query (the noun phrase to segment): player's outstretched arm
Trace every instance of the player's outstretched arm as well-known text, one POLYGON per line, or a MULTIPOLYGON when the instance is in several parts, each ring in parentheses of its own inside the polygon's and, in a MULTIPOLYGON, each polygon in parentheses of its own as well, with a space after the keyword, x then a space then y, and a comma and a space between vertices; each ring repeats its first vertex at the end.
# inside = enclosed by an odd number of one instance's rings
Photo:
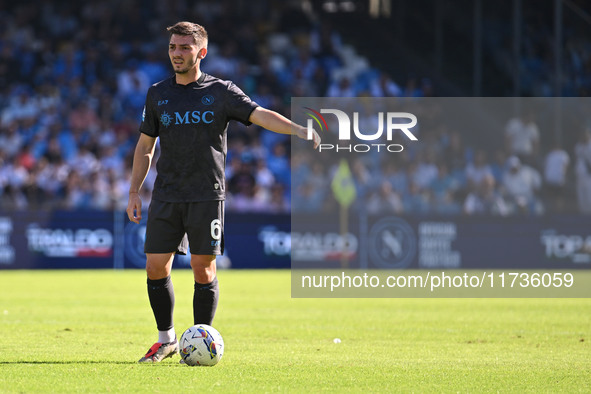
MULTIPOLYGON (((249 121, 273 132, 284 134, 294 134, 303 139, 307 139, 308 129, 293 122, 277 112, 260 107, 257 107, 250 115, 249 121)), ((315 150, 320 143, 321 139, 317 132, 313 129, 312 141, 313 140, 315 150)))
POLYGON ((126 210, 129 220, 136 223, 140 222, 142 218, 141 213, 141 199, 139 195, 139 191, 146 177, 150 167, 154 152, 156 139, 145 134, 141 133, 135 149, 129 193, 128 206, 126 210))

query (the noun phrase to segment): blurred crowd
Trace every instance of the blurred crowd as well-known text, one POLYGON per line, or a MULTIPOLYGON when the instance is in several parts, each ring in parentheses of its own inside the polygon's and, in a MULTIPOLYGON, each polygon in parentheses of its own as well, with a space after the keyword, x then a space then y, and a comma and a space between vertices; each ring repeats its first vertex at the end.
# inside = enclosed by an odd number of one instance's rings
MULTIPOLYGON (((418 117, 418 143, 413 143, 402 137, 387 141, 384 137, 371 143, 386 145, 397 144, 404 147, 403 153, 397 154, 376 152, 343 154, 331 149, 313 157, 305 151, 298 151, 293 160, 293 182, 294 186, 293 209, 297 212, 335 212, 339 207, 332 182, 344 158, 350 169, 350 181, 355 187, 356 198, 351 209, 374 215, 391 213, 418 215, 489 215, 502 217, 519 215, 532 216, 559 213, 591 213, 591 131, 581 126, 579 140, 567 151, 558 142, 543 148, 539 124, 535 112, 526 110, 515 116, 506 116, 498 132, 482 131, 468 126, 461 132, 450 126, 449 119, 431 117, 429 113, 441 112, 428 104, 417 106, 412 112, 418 117), (503 137, 490 144, 482 133, 494 134, 503 137), (475 143, 471 145, 465 142, 468 133, 473 135, 475 143)), ((329 141, 348 149, 341 141, 329 141)), ((362 147, 356 152, 365 152, 370 149, 362 147)), ((375 124, 366 130, 377 129, 375 124)))
MULTIPOLYGON (((0 8, 0 205, 3 209, 123 209, 126 205, 130 168, 146 93, 150 85, 172 75, 167 54, 168 37, 165 28, 179 20, 197 21, 205 26, 210 35, 209 54, 201 66, 204 71, 220 78, 232 80, 261 105, 289 115, 290 96, 355 96, 361 94, 385 95, 404 94, 404 90, 385 74, 371 68, 366 60, 356 54, 354 49, 342 43, 339 34, 327 23, 314 22, 298 8, 291 8, 288 3, 261 1, 250 4, 232 1, 176 1, 98 0, 81 2, 25 1, 10 4, 3 2, 0 8)), ((228 206, 230 210, 288 212, 290 206, 289 139, 285 136, 231 122, 228 132, 228 206)), ((152 169, 143 189, 143 199, 148 202, 156 170, 152 169)))
MULTIPOLYGON (((0 209, 22 209, 125 209, 133 154, 146 93, 150 85, 172 75, 167 54, 168 37, 164 27, 185 19, 204 24, 210 36, 209 51, 201 69, 217 77, 232 80, 259 104, 290 116, 290 96, 356 97, 361 96, 433 96, 431 81, 414 77, 399 81, 373 66, 351 46, 344 43, 336 28, 287 2, 186 1, 93 0, 81 2, 23 1, 12 4, 0 0, 0 209)), ((387 210, 400 213, 463 213, 491 212, 502 216, 524 211, 535 214, 569 208, 566 174, 569 166, 588 176, 591 165, 590 142, 582 137, 574 155, 558 147, 542 152, 538 128, 527 119, 515 119, 506 128, 507 147, 494 154, 483 147, 467 147, 459 133, 442 132, 433 136, 434 149, 426 149, 399 162, 365 163, 362 159, 351 164, 361 203, 372 213, 387 210)), ((314 165, 309 168, 291 160, 289 137, 232 122, 228 130, 227 188, 229 210, 248 212, 289 212, 292 204, 320 210, 331 201, 327 170, 314 165), (292 167, 298 186, 291 201, 292 167)), ((153 167, 144 183, 142 198, 148 203, 156 172, 153 167)), ((584 199, 591 198, 591 191, 576 187, 585 210, 591 209, 584 199)))
POLYGON ((559 96, 578 97, 588 97, 591 91, 591 46, 587 38, 591 32, 591 4, 585 0, 569 0, 562 3, 562 44, 557 54, 555 43, 556 34, 554 2, 549 1, 530 6, 526 3, 521 3, 521 30, 517 36, 514 31, 514 22, 510 16, 513 11, 504 7, 503 12, 488 14, 485 19, 485 28, 487 33, 484 38, 486 47, 500 67, 511 77, 515 71, 514 52, 514 40, 518 37, 520 56, 518 67, 520 94, 524 96, 543 97, 559 96), (556 84, 557 71, 555 62, 557 55, 561 60, 560 89, 556 84))

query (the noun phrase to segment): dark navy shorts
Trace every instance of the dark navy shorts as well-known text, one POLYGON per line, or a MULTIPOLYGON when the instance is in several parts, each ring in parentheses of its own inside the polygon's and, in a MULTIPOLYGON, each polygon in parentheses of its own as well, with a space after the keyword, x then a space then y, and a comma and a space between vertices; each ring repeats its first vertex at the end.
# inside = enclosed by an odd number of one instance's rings
POLYGON ((165 202, 153 199, 149 205, 144 248, 144 253, 166 253, 175 252, 179 254, 187 254, 189 248, 192 255, 223 255, 224 247, 223 227, 224 223, 224 201, 184 202, 165 202))

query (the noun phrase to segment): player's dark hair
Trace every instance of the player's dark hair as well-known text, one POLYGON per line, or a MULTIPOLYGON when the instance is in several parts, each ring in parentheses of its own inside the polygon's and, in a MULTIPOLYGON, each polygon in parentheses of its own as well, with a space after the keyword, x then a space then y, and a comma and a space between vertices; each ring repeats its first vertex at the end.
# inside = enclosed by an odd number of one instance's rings
POLYGON ((174 34, 178 35, 189 36, 193 36, 196 44, 206 44, 208 39, 207 33, 203 26, 195 23, 184 21, 182 21, 166 28, 171 37, 174 34))

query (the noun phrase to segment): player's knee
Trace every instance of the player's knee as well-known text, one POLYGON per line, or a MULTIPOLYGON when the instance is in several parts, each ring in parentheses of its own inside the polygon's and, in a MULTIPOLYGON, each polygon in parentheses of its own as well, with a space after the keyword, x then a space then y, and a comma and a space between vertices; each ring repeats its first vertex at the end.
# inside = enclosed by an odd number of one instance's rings
POLYGON ((162 279, 162 278, 167 276, 165 270, 164 270, 160 267, 156 265, 150 264, 146 264, 146 270, 147 276, 148 278, 153 280, 162 279))
POLYGON ((148 278, 151 279, 155 279, 157 273, 154 267, 151 266, 147 264, 146 267, 146 273, 148 278))
POLYGON ((197 256, 191 256, 191 266, 194 273, 195 281, 199 283, 209 283, 215 278, 216 274, 216 260, 214 255, 210 256, 197 256))
POLYGON ((215 265, 215 261, 216 261, 215 255, 195 255, 191 256, 191 265, 193 269, 205 270, 210 268, 215 265))
POLYGON ((164 278, 170 275, 170 271, 172 262, 172 255, 169 259, 167 256, 158 256, 156 257, 151 255, 147 257, 146 266, 146 272, 149 279, 155 280, 164 278))

